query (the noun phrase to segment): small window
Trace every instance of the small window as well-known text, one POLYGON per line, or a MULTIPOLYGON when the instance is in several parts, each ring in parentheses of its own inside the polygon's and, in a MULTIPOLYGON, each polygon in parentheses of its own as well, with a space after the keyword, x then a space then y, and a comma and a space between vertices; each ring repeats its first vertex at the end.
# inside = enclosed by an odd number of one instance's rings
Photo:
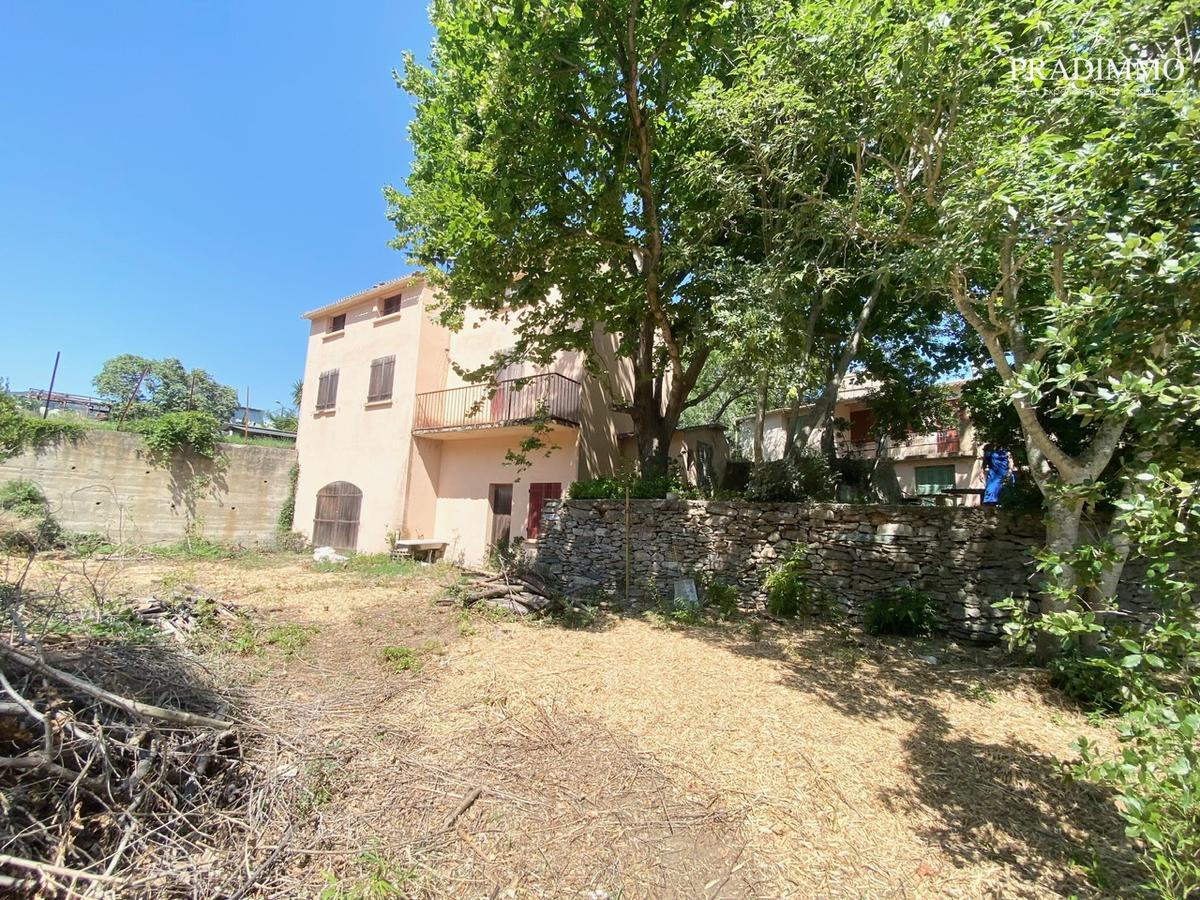
POLYGON ((562 498, 562 483, 531 483, 529 489, 529 500, 527 518, 526 537, 531 540, 537 539, 540 533, 544 505, 547 500, 562 498))
POLYGON ((320 374, 316 404, 316 410, 326 410, 335 408, 339 376, 339 370, 331 370, 320 374))
POLYGON ((381 307, 381 316, 388 316, 400 313, 402 296, 395 296, 384 300, 381 307))
POLYGON ((346 324, 346 314, 340 314, 330 318, 329 322, 328 333, 334 333, 343 331, 346 324))
POLYGON ((955 468, 952 464, 943 466, 925 466, 917 467, 915 471, 916 481, 916 490, 918 495, 929 495, 938 494, 947 489, 955 487, 955 468))
POLYGON ((394 375, 394 355, 373 360, 371 364, 367 403, 389 400, 392 396, 394 375))
POLYGON ((850 441, 854 444, 860 444, 867 443, 871 437, 871 430, 874 424, 874 417, 872 411, 868 409, 852 411, 849 416, 850 424, 850 441))

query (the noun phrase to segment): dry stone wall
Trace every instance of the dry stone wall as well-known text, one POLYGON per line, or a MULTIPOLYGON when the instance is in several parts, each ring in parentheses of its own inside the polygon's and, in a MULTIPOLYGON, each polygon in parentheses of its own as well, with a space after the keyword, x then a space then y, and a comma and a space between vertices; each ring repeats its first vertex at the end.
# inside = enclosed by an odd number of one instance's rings
MULTIPOLYGON (((1000 637, 1005 615, 990 604, 1009 595, 1031 596, 1036 586, 1032 551, 1044 540, 1041 516, 994 509, 874 505, 753 503, 746 501, 640 500, 628 504, 628 536, 632 594, 642 598, 648 591, 669 589, 672 578, 705 574, 741 589, 744 602, 763 602, 762 579, 785 557, 799 551, 808 564, 810 580, 842 603, 853 617, 859 615, 869 598, 894 585, 918 587, 940 604, 948 630, 960 637, 985 642, 1000 637)), ((626 564, 626 502, 567 500, 547 506, 536 550, 537 563, 571 594, 595 590, 623 593, 626 564)), ((1121 585, 1125 600, 1141 604, 1135 564, 1121 585)))

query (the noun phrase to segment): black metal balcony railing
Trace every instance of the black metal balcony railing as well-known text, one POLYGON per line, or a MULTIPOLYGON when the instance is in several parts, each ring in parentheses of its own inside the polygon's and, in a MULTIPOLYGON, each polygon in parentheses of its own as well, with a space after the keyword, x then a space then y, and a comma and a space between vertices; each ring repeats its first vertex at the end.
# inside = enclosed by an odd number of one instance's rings
POLYGON ((495 385, 481 384, 417 394, 413 430, 422 431, 492 427, 530 422, 543 416, 551 421, 574 425, 579 425, 580 383, 556 372, 502 381, 495 385))

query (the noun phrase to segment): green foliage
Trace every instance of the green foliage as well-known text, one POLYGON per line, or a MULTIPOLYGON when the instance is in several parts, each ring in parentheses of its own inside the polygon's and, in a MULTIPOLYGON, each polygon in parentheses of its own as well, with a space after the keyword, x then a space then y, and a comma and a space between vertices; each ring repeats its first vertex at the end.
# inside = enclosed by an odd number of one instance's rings
POLYGON ((577 480, 568 487, 567 494, 568 499, 578 500, 617 499, 624 497, 625 485, 619 478, 603 477, 577 480))
POLYGON ((917 589, 907 586, 899 586, 878 594, 869 601, 864 612, 864 627, 870 634, 912 635, 930 635, 937 629, 939 624, 937 607, 933 600, 917 589))
POLYGON ((64 439, 75 441, 83 434, 84 426, 76 420, 59 416, 49 417, 45 419, 21 407, 12 395, 0 390, 0 462, 29 449, 37 450, 64 439))
POLYGON ((767 576, 763 583, 767 594, 767 608, 771 614, 782 618, 811 617, 838 618, 841 611, 835 602, 809 581, 809 567, 801 552, 796 551, 767 576))
POLYGON ((299 463, 294 463, 290 468, 288 474, 288 491, 278 517, 277 526, 280 532, 291 532, 294 522, 296 496, 299 474, 299 463))
POLYGON ((1144 845, 1150 876, 1149 886, 1159 897, 1185 899, 1200 894, 1200 695, 1196 690, 1200 681, 1194 674, 1187 693, 1143 701, 1131 708, 1120 727, 1121 754, 1115 758, 1082 737, 1076 744, 1080 757, 1075 773, 1115 789, 1120 797, 1120 811, 1127 824, 1127 834, 1144 845))
POLYGON ((747 500, 771 502, 801 502, 831 500, 834 496, 837 481, 824 457, 814 454, 807 454, 787 459, 760 463, 752 469, 744 496, 747 500))
POLYGON ((309 644, 318 630, 315 626, 305 626, 294 623, 283 623, 270 626, 261 633, 260 640, 264 645, 274 647, 282 652, 284 656, 290 658, 296 655, 309 644))
POLYGON ((382 648, 379 653, 380 660, 391 670, 398 673, 407 671, 416 674, 423 668, 425 657, 443 651, 440 643, 435 640, 427 640, 418 649, 405 646, 387 646, 382 648))
POLYGON ((683 494, 687 492, 675 467, 670 465, 666 473, 639 476, 632 474, 623 474, 613 477, 600 477, 573 482, 568 488, 567 495, 569 499, 609 499, 616 500, 625 498, 627 489, 631 499, 663 499, 669 493, 683 494))
POLYGON ((1076 701, 1092 709, 1112 712, 1120 709, 1125 699, 1122 695, 1124 681, 1106 666, 1097 664, 1097 660, 1082 655, 1076 648, 1056 656, 1050 663, 1051 683, 1076 701))
POLYGON ((140 421, 135 426, 147 446, 151 460, 160 465, 164 465, 176 454, 189 451, 199 456, 211 459, 215 458, 218 451, 217 444, 221 437, 220 423, 211 414, 204 412, 170 412, 157 417, 140 421))
MULTIPOLYGON (((614 404, 624 405, 633 420, 644 472, 665 470, 671 432, 713 346, 708 331, 710 288, 694 274, 706 251, 720 242, 724 215, 688 189, 687 161, 695 149, 696 132, 679 119, 708 73, 723 68, 725 27, 734 12, 720 0, 582 6, 572 0, 534 4, 471 1, 433 4, 430 15, 437 33, 428 68, 409 55, 401 83, 415 100, 416 116, 411 131, 415 159, 404 190, 388 190, 389 212, 411 261, 425 267, 444 292, 443 318, 460 326, 468 309, 505 317, 517 326, 511 357, 546 364, 561 350, 581 350, 614 404), (628 395, 604 373, 615 371, 592 340, 597 330, 614 338, 616 354, 630 373, 628 395)), ((480 374, 494 373, 507 361, 497 357, 480 374)))
POLYGON ((739 594, 737 588, 723 582, 712 580, 706 580, 703 586, 704 599, 706 607, 714 610, 720 619, 725 620, 733 619, 739 613, 739 594))
POLYGON ((370 579, 386 579, 409 576, 415 572, 424 569, 420 562, 407 558, 393 559, 387 552, 377 554, 351 554, 346 563, 321 562, 312 564, 314 571, 325 572, 342 572, 370 579))
POLYGON ((51 513, 48 501, 38 486, 32 482, 24 480, 0 481, 0 510, 8 514, 0 531, 0 547, 18 550, 43 549, 55 546, 62 539, 62 530, 51 513))
POLYGON ((113 404, 115 409, 123 409, 132 396, 134 401, 128 417, 135 419, 159 416, 168 413, 193 411, 207 413, 222 423, 228 421, 239 405, 236 389, 218 383, 203 369, 186 370, 177 358, 154 360, 130 354, 123 354, 106 361, 93 383, 99 395, 113 404))
POLYGON ((338 878, 333 872, 324 872, 325 884, 318 896, 318 900, 390 900, 418 895, 413 889, 413 882, 417 880, 418 870, 415 865, 401 865, 376 851, 368 851, 359 855, 357 863, 363 874, 354 878, 338 878))
POLYGON ((189 534, 184 540, 169 544, 149 545, 144 551, 161 559, 176 560, 195 560, 210 561, 234 559, 246 552, 244 548, 213 541, 196 534, 189 534))

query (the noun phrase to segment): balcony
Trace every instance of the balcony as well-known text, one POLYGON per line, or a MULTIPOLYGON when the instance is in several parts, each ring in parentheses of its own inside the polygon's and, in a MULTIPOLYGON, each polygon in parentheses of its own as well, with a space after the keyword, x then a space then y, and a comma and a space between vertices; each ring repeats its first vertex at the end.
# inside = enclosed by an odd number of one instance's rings
MULTIPOLYGON (((973 454, 974 448, 962 440, 958 429, 950 429, 932 434, 913 435, 906 441, 893 441, 886 455, 894 460, 948 457, 973 454)), ((877 447, 876 440, 855 441, 839 435, 836 442, 839 455, 863 459, 875 459, 877 447)))
POLYGON ((413 433, 423 433, 488 429, 528 424, 543 416, 550 422, 571 426, 579 426, 580 383, 556 372, 523 378, 511 379, 494 384, 481 384, 418 394, 416 398, 413 433))

